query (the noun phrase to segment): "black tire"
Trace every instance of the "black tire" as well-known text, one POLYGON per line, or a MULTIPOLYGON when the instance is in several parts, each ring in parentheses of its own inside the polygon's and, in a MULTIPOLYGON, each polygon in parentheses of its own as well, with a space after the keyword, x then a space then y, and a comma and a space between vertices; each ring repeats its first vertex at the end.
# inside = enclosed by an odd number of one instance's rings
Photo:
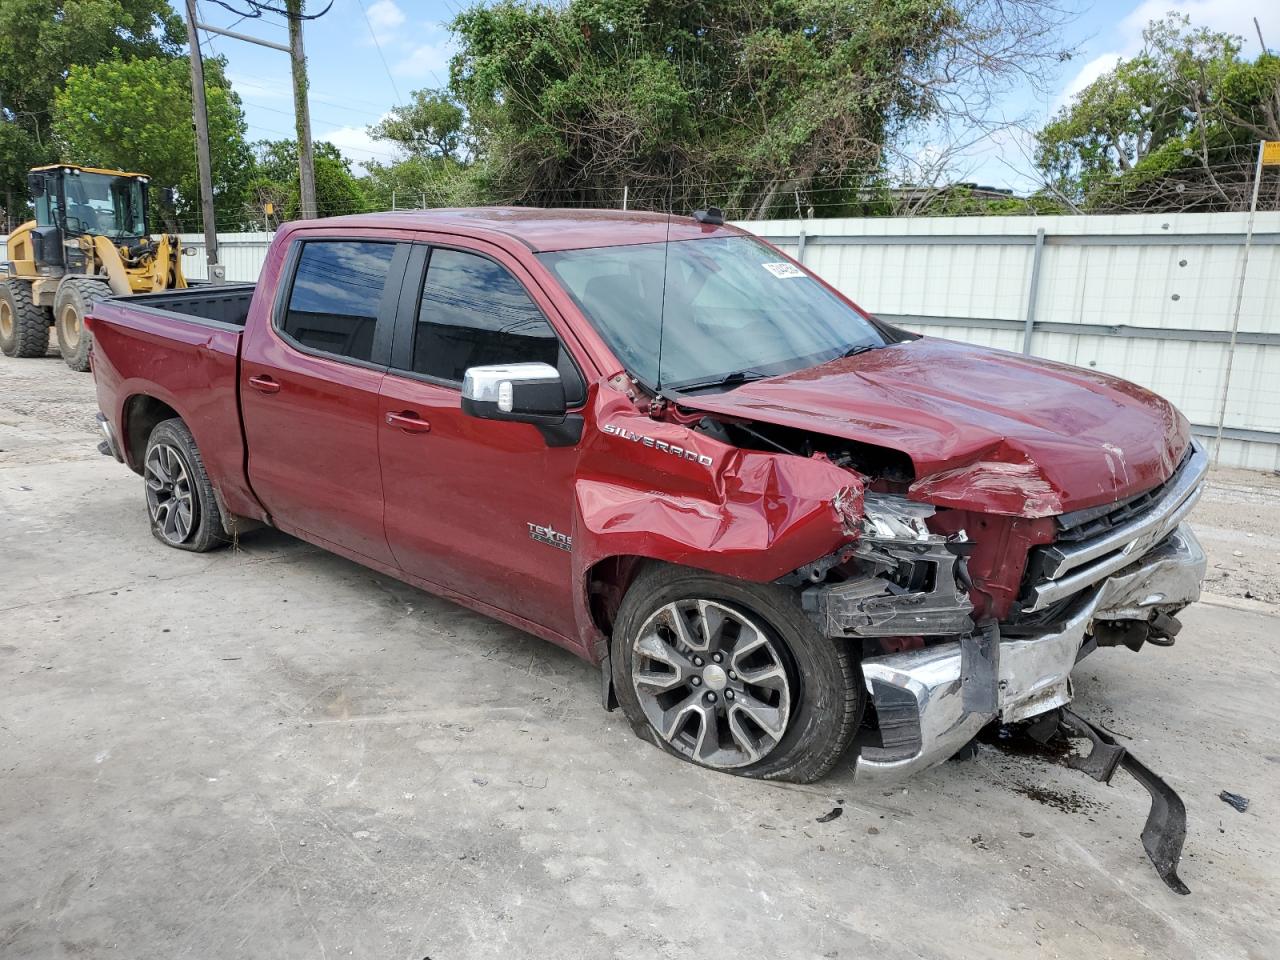
POLYGON ((72 277, 63 281, 56 294, 53 312, 60 353, 68 366, 77 372, 87 372, 90 368, 89 358, 91 335, 84 325, 84 319, 96 303, 110 295, 110 289, 105 281, 86 277, 72 277))
POLYGON ((193 552, 206 552, 224 545, 229 541, 223 528, 220 510, 211 484, 192 434, 181 419, 173 418, 157 424, 149 437, 143 463, 149 516, 153 535, 166 546, 193 552), (155 484, 161 479, 154 469, 153 455, 157 457, 176 456, 181 469, 165 471, 176 477, 184 473, 190 501, 189 522, 184 531, 179 524, 169 523, 174 513, 180 515, 181 511, 171 506, 168 512, 162 512, 155 502, 172 502, 182 496, 170 490, 168 497, 162 497, 156 490, 155 484))
MULTIPOLYGON (((857 658, 847 643, 822 636, 801 609, 795 590, 774 584, 755 584, 679 566, 652 565, 639 574, 623 599, 613 630, 611 652, 612 677, 616 698, 637 735, 679 758, 696 764, 700 761, 674 748, 649 720, 632 680, 638 664, 634 646, 644 626, 672 603, 707 600, 744 615, 769 636, 788 672, 789 719, 779 740, 761 759, 734 766, 701 765, 746 777, 808 783, 825 776, 848 749, 861 722, 866 699, 857 658)), ((712 680, 700 681, 704 697, 712 680)))
POLYGON ((0 286, 0 352, 7 356, 17 358, 34 358, 46 356, 49 344, 49 328, 52 316, 49 308, 36 306, 32 300, 30 283, 9 279, 0 286))

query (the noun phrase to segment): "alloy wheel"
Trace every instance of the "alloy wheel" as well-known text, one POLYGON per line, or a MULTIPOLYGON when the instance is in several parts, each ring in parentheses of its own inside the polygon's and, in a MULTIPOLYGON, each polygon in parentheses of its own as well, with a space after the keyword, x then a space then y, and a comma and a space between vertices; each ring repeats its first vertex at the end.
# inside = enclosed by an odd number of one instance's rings
POLYGON ((146 499, 151 520, 166 541, 175 545, 184 543, 190 536, 196 525, 198 507, 192 488, 189 474, 179 451, 169 444, 160 443, 153 446, 148 453, 145 466, 146 499))
POLYGON ((721 603, 701 598, 670 602, 651 615, 637 635, 632 652, 632 683, 641 707, 654 730, 679 754, 705 766, 728 769, 755 763, 770 754, 785 734, 792 709, 792 689, 783 647, 772 634, 744 613, 721 603))

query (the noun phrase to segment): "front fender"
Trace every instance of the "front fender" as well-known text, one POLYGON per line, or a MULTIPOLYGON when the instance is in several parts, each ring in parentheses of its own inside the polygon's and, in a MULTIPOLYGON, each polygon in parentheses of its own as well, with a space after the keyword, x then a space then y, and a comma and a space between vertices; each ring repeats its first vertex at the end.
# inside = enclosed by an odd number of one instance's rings
POLYGON ((861 517, 864 488, 860 476, 822 458, 740 449, 680 424, 655 420, 639 412, 625 396, 604 387, 594 397, 575 485, 573 545, 575 576, 582 591, 582 636, 595 634, 586 603, 589 573, 600 561, 617 556, 638 557, 687 566, 753 582, 769 582, 838 549, 855 538, 861 517))

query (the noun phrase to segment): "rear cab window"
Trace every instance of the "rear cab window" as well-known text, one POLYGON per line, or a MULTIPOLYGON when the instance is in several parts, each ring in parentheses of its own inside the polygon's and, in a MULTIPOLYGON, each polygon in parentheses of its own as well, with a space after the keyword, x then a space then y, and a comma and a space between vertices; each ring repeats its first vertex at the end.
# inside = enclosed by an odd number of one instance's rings
POLYGON ((287 300, 277 317, 276 329, 295 345, 303 350, 366 363, 378 361, 378 320, 390 293, 397 292, 401 274, 393 269, 398 245, 392 241, 341 239, 308 239, 301 242, 287 300), (394 283, 396 290, 387 289, 394 283))

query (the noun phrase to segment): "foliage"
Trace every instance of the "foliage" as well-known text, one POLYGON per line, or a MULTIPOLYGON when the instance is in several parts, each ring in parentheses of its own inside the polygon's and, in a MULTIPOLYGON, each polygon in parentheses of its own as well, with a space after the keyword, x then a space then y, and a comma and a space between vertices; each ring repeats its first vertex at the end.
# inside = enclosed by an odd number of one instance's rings
MULTIPOLYGON (((245 217, 249 222, 270 220, 275 223, 296 219, 301 215, 300 187, 297 143, 293 140, 263 141, 254 144, 254 168, 245 189, 245 217), (263 210, 268 202, 274 206, 274 212, 269 218, 263 210)), ((337 216, 364 211, 370 208, 363 182, 353 175, 350 163, 333 144, 324 141, 313 144, 317 215, 321 217, 337 216)))
POLYGON ((1097 211, 1136 209, 1238 209, 1252 177, 1252 158, 1257 139, 1280 138, 1280 58, 1266 52, 1251 62, 1240 59, 1241 38, 1196 27, 1183 15, 1171 14, 1148 25, 1141 53, 1122 62, 1082 91, 1038 133, 1037 163, 1052 190, 1079 208, 1097 211))
POLYGON ((0 0, 0 200, 6 191, 17 197, 26 197, 25 174, 28 167, 56 159, 50 133, 54 98, 73 66, 91 66, 105 61, 176 56, 185 40, 184 27, 167 0, 0 0))
POLYGON ((460 104, 446 92, 430 90, 413 91, 411 103, 395 108, 379 123, 369 127, 369 134, 376 139, 390 142, 400 147, 412 158, 437 158, 458 161, 467 145, 467 131, 465 114, 460 104))
POLYGON ((369 201, 380 209, 392 208, 472 206, 492 203, 494 195, 486 178, 484 163, 465 163, 441 157, 409 156, 391 163, 366 162, 367 177, 363 180, 369 201))
MULTIPOLYGON (((501 0, 464 11, 451 24, 461 48, 451 66, 450 94, 465 111, 473 170, 496 199, 555 205, 617 205, 625 187, 633 203, 667 209, 717 203, 736 216, 793 211, 798 203, 834 212, 886 169, 887 149, 923 124, 957 119, 980 124, 979 101, 1011 77, 1032 78, 1036 66, 1056 54, 1049 40, 1056 10, 1048 0, 740 0, 732 4, 703 0, 573 0, 561 5, 501 0)), ((385 128, 373 131, 409 148, 414 141, 385 128)))
POLYGON ((881 159, 879 145, 897 129, 929 114, 930 100, 907 80, 913 58, 931 58, 949 11, 943 0, 897 0, 887 3, 829 0, 753 0, 732 4, 670 0, 576 0, 561 8, 508 1, 463 12, 452 24, 463 45, 451 68, 452 87, 469 112, 479 154, 489 161, 499 188, 517 197, 550 205, 620 201, 624 183, 637 200, 659 206, 709 192, 722 195, 726 204, 758 214, 792 200, 794 190, 824 185, 840 188, 877 169, 881 159))
POLYGON ((920 216, 1018 216, 1035 215, 1040 216, 1066 214, 1070 212, 1069 207, 1056 197, 1045 191, 1039 191, 1026 198, 1012 195, 998 198, 986 195, 967 184, 960 184, 938 191, 935 195, 914 208, 911 215, 920 216))
MULTIPOLYGON (((180 199, 178 210, 179 219, 198 219, 199 185, 193 124, 189 65, 186 59, 145 59, 106 61, 91 67, 72 67, 62 90, 56 95, 52 131, 61 159, 89 165, 130 170, 150 174, 156 187, 177 187, 180 199)), ((211 58, 204 63, 215 202, 221 210, 237 210, 251 159, 245 139, 246 127, 239 99, 225 79, 224 62, 211 58)))

